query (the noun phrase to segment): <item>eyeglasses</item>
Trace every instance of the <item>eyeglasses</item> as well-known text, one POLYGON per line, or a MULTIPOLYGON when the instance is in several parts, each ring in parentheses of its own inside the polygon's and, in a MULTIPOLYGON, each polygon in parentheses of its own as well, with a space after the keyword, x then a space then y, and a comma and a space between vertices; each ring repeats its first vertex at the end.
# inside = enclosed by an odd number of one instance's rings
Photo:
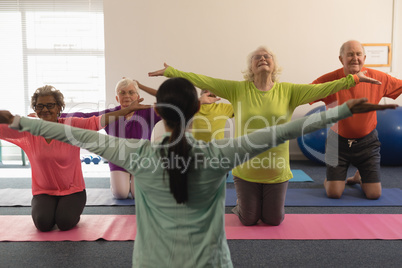
POLYGON ((262 55, 255 55, 254 54, 253 59, 258 60, 260 60, 263 56, 265 60, 270 59, 273 57, 273 56, 269 54, 266 54, 262 55))
POLYGON ((46 104, 38 104, 34 106, 34 108, 36 111, 40 111, 43 110, 44 106, 45 107, 49 110, 54 108, 56 104, 57 103, 48 103, 46 104))
POLYGON ((135 91, 131 90, 127 92, 125 91, 118 91, 118 94, 122 96, 124 96, 128 94, 130 96, 132 96, 136 94, 138 95, 139 94, 135 91))

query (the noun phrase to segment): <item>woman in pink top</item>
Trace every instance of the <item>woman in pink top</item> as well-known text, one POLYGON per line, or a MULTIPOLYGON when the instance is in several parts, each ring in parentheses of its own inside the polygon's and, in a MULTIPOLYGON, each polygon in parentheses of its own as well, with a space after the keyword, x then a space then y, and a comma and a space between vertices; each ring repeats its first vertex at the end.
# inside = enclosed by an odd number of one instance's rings
MULTIPOLYGON (((82 173, 80 157, 80 148, 55 140, 33 135, 27 132, 19 132, 11 129, 7 126, 0 125, 0 138, 21 147, 25 152, 30 160, 32 172, 32 218, 37 229, 44 232, 52 230, 56 224, 60 230, 68 230, 74 227, 79 221, 86 202, 85 184, 82 173)), ((119 116, 123 116, 135 110, 149 108, 149 106, 139 104, 142 100, 134 102, 127 108, 97 117, 85 118, 59 118, 61 112, 65 106, 63 94, 52 86, 47 85, 36 90, 31 99, 31 106, 39 118, 46 121, 54 122, 97 131, 119 116)))

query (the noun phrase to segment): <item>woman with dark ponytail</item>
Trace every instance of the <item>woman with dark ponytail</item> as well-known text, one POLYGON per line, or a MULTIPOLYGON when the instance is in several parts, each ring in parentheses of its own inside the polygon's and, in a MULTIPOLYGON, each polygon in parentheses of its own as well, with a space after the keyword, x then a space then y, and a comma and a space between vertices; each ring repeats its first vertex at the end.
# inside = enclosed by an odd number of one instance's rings
POLYGON ((190 152, 191 146, 188 142, 185 133, 188 126, 189 122, 200 107, 197 95, 193 85, 188 80, 176 78, 168 80, 161 85, 156 95, 157 104, 171 104, 169 105, 159 105, 156 109, 157 113, 164 119, 166 130, 171 131, 170 137, 165 137, 162 143, 168 145, 161 148, 161 156, 167 160, 168 166, 167 170, 169 175, 169 180, 170 190, 179 205, 188 201, 188 168, 186 169, 185 165, 174 165, 175 159, 184 159, 183 163, 192 162, 190 158, 190 152), (180 98, 177 98, 176 88, 181 88, 181 93, 180 98))
POLYGON ((59 124, 16 116, 7 111, 0 111, 0 124, 10 124, 11 128, 29 132, 34 135, 57 140, 87 149, 122 167, 135 176, 136 217, 137 233, 135 240, 133 259, 133 267, 233 267, 226 238, 224 217, 225 209, 226 175, 232 168, 257 155, 288 140, 325 127, 329 124, 350 116, 354 113, 359 113, 388 108, 395 108, 395 105, 375 105, 366 103, 366 99, 350 100, 338 107, 284 124, 260 129, 248 135, 232 139, 226 139, 210 142, 198 141, 186 130, 199 106, 196 90, 192 84, 183 78, 168 79, 162 84, 157 94, 156 112, 160 114, 165 125, 166 132, 162 142, 152 143, 148 140, 128 139, 114 137, 59 124))

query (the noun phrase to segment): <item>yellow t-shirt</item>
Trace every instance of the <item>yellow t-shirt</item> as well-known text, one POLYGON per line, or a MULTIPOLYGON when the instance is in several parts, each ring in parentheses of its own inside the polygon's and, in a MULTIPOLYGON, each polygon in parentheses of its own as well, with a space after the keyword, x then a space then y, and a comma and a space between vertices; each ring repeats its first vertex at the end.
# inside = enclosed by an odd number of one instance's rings
POLYGON ((198 140, 202 140, 208 142, 213 139, 217 140, 225 138, 224 137, 225 128, 227 119, 232 118, 234 114, 233 108, 231 104, 223 103, 214 103, 210 104, 205 104, 201 105, 199 112, 195 114, 192 127, 192 133, 194 137, 198 140))

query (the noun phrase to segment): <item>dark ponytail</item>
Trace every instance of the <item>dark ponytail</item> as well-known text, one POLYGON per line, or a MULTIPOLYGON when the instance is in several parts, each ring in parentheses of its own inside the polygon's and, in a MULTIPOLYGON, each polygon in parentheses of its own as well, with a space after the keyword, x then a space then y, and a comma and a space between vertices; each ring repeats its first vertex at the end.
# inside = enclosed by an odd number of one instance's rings
POLYGON ((169 175, 169 180, 170 190, 179 205, 188 202, 188 177, 187 175, 193 161, 190 154, 191 146, 188 142, 185 133, 187 125, 199 108, 199 104, 195 87, 187 80, 183 78, 172 78, 164 82, 159 88, 156 96, 157 102, 157 111, 164 120, 168 127, 172 129, 171 137, 166 137, 163 143, 164 145, 160 151, 162 158, 165 158, 168 164, 165 168, 169 175))

